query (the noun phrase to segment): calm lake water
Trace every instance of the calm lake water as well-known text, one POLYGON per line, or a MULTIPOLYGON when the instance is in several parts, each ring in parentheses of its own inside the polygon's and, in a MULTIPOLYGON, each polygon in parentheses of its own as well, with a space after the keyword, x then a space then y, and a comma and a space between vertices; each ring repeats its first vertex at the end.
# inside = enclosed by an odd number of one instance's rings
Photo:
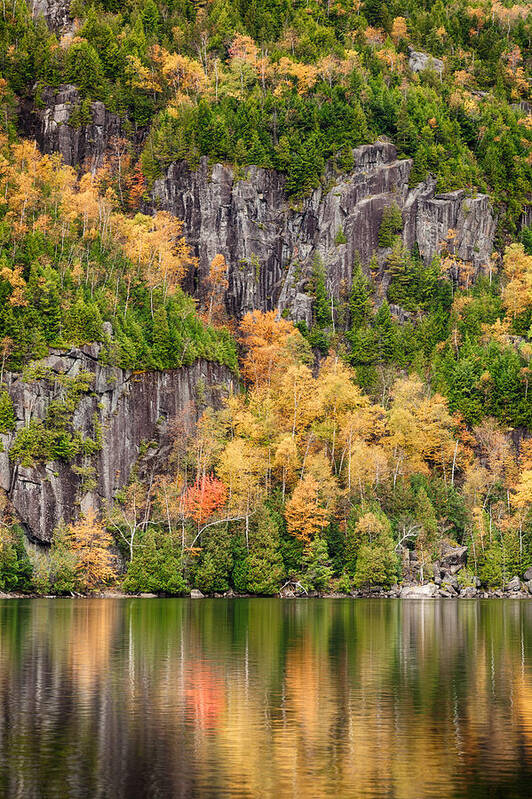
POLYGON ((426 797, 532 797, 532 601, 268 600, 13 600, 0 602, 0 797, 42 798, 134 799, 138 797, 274 797, 278 798, 367 797, 422 799, 426 797))

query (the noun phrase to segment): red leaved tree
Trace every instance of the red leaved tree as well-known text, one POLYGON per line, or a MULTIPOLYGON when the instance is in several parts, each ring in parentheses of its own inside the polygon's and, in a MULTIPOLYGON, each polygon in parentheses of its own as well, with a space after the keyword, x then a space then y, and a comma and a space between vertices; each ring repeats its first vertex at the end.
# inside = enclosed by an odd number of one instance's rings
POLYGON ((225 507, 227 499, 227 490, 224 484, 217 478, 214 475, 210 474, 197 478, 194 484, 187 489, 184 502, 185 515, 196 522, 200 526, 209 520, 218 511, 225 507))

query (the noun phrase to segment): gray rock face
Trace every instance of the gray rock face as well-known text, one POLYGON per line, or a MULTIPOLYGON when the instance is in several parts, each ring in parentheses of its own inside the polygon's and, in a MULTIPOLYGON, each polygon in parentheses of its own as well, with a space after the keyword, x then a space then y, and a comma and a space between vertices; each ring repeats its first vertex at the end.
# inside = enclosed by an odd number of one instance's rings
MULTIPOLYGON (((81 371, 94 373, 94 381, 90 392, 82 396, 73 417, 73 427, 86 437, 93 436, 96 422, 101 431, 101 449, 92 456, 79 456, 72 462, 55 461, 28 468, 9 461, 8 451, 17 431, 0 437, 4 449, 0 454, 0 487, 5 490, 17 514, 31 538, 43 543, 50 542, 54 529, 61 520, 68 522, 89 507, 104 509, 110 504, 117 491, 127 483, 132 468, 138 459, 141 448, 149 442, 155 442, 148 455, 154 466, 168 454, 171 441, 171 422, 179 417, 184 429, 190 428, 204 405, 218 406, 224 393, 230 389, 234 378, 227 368, 202 360, 189 367, 161 372, 134 373, 103 365, 98 359, 99 345, 92 345, 81 350, 73 349, 68 352, 52 351, 42 364, 57 373, 73 377, 81 371), (92 468, 95 485, 85 489, 82 470, 92 468)), ((18 430, 34 418, 42 419, 57 390, 50 380, 26 382, 18 374, 8 374, 6 384, 14 405, 18 430)))
POLYGON ((437 585, 433 583, 428 583, 423 585, 406 586, 402 586, 399 596, 404 599, 414 599, 433 598, 439 595, 439 589, 437 585))
POLYGON ((454 232, 454 238, 450 238, 448 248, 462 260, 470 262, 477 267, 488 263, 492 250, 495 228, 495 221, 491 213, 489 199, 486 194, 468 198, 464 190, 439 195, 420 197, 418 201, 415 216, 415 234, 414 239, 424 260, 428 262, 439 249, 443 240, 447 239, 450 231, 454 232))
POLYGON ((524 582, 528 582, 532 580, 532 567, 530 567, 524 572, 523 577, 524 582))
POLYGON ((521 587, 520 581, 518 576, 515 576, 511 578, 511 579, 504 587, 506 592, 507 591, 519 591, 521 587))
POLYGON ((123 137, 123 121, 119 116, 108 111, 102 102, 96 101, 90 105, 91 122, 86 125, 75 126, 70 124, 72 113, 81 103, 79 92, 74 85, 65 84, 59 87, 58 93, 48 90, 44 93, 45 110, 38 112, 40 123, 40 130, 38 134, 39 145, 44 153, 60 153, 65 164, 73 166, 81 166, 84 170, 93 172, 102 166, 105 154, 112 148, 113 141, 123 137))
POLYGON ((443 72, 444 66, 443 61, 423 52, 415 51, 409 47, 409 67, 414 73, 418 73, 430 69, 440 74, 443 72))
POLYGON ((454 589, 458 589, 459 585, 457 577, 451 573, 444 573, 441 578, 441 585, 447 589, 451 587, 454 589))
POLYGON ((470 586, 462 589, 461 589, 460 593, 460 597, 465 598, 474 598, 478 596, 477 588, 470 586))
POLYGON ((437 196, 433 179, 411 189, 408 184, 412 163, 410 159, 398 159, 395 146, 385 140, 354 149, 354 167, 349 174, 337 174, 329 167, 322 186, 296 205, 286 201, 284 176, 276 171, 249 167, 244 179, 236 178, 232 168, 218 164, 210 167, 205 157, 195 172, 182 162, 170 165, 164 178, 156 181, 153 192, 154 207, 170 211, 184 221, 186 235, 199 259, 198 274, 189 277, 188 290, 199 292, 215 254, 224 254, 229 267, 229 287, 225 296, 228 312, 238 316, 252 309, 288 308, 295 321, 310 319, 311 307, 306 291, 315 258, 320 257, 326 269, 328 288, 337 298, 349 286, 356 255, 367 265, 374 253, 379 254, 378 235, 384 209, 395 202, 402 211, 404 244, 410 248, 417 244, 424 261, 428 264, 440 248, 449 231, 454 229, 453 248, 459 258, 471 261, 477 267, 487 262, 492 251, 495 224, 487 196, 466 197, 463 191, 437 196))
POLYGON ((454 575, 467 564, 467 554, 468 550, 466 546, 454 547, 448 545, 444 545, 440 559, 440 566, 441 570, 446 572, 450 575, 454 575))
POLYGON ((70 20, 70 0, 31 0, 28 5, 34 18, 43 17, 49 28, 57 32, 67 26, 70 20))

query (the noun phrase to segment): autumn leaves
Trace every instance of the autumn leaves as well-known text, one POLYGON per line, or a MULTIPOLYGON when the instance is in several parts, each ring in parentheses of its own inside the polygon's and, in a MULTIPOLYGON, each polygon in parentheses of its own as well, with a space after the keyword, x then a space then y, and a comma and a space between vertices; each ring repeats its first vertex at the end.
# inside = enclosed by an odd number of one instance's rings
POLYGON ((393 483, 414 473, 429 474, 432 469, 452 484, 469 457, 460 420, 451 416, 443 396, 428 394, 417 377, 398 378, 394 386, 388 408, 371 402, 354 383, 354 373, 333 353, 313 373, 311 354, 304 339, 289 321, 276 318, 275 312, 255 312, 245 315, 241 327, 243 349, 242 372, 248 383, 247 394, 232 396, 218 416, 220 446, 203 465, 203 470, 214 469, 227 487, 228 496, 236 509, 249 514, 272 491, 279 490, 286 501, 284 515, 289 533, 307 544, 319 534, 333 518, 348 515, 351 502, 369 497, 378 484, 390 479, 393 483))

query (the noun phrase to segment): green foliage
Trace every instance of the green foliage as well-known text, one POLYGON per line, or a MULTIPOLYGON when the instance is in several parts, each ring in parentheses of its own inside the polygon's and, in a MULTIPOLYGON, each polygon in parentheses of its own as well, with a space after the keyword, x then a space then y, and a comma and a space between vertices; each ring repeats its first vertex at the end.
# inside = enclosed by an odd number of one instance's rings
POLYGON ((2 62, 10 110, 16 107, 14 97, 35 97, 42 106, 43 86, 78 85, 84 102, 74 112, 74 125, 87 123, 87 100, 99 100, 126 120, 126 126, 151 128, 143 154, 144 175, 152 180, 170 163, 184 158, 194 167, 201 156, 241 166, 251 164, 279 169, 286 174, 286 192, 295 199, 309 193, 323 181, 327 160, 331 165, 327 173, 351 169, 353 148, 383 135, 395 141, 401 154, 414 160, 409 182, 413 185, 433 174, 440 192, 466 187, 492 191, 503 212, 503 224, 513 231, 532 185, 527 157, 531 133, 515 100, 526 99, 525 87, 530 78, 530 64, 523 56, 521 86, 516 71, 503 68, 511 52, 527 52, 529 19, 508 24, 495 13, 485 13, 477 31, 471 24, 467 0, 448 6, 411 0, 389 6, 379 0, 366 0, 364 4, 311 2, 218 0, 209 2, 146 0, 141 4, 102 0, 95 4, 77 0, 69 11, 79 22, 78 34, 67 46, 58 47, 57 38, 20 3, 0 19, 0 50, 11 55, 2 62), (192 59, 207 73, 212 86, 167 110, 176 88, 160 74, 160 47, 192 59), (396 64, 398 55, 406 55, 407 45, 447 61, 441 76, 430 69, 416 76, 396 64), (259 55, 268 53, 269 64, 264 73, 251 58, 243 65, 231 61, 231 44, 238 33, 254 37, 259 55), (294 76, 275 74, 282 57, 305 70, 316 68, 315 77, 305 89, 294 76), (393 43, 389 35, 396 16, 404 16, 408 26, 407 39, 393 43), (369 42, 362 33, 368 25, 384 30, 383 43, 369 42), (141 70, 160 79, 155 88, 139 78, 141 70), (462 91, 457 74, 467 69, 467 85, 462 91), (198 54, 199 29, 203 43, 198 54))
POLYGON ((42 586, 48 585, 49 591, 59 595, 67 595, 78 591, 78 578, 76 572, 76 557, 70 547, 66 529, 62 527, 55 529, 46 569, 39 569, 39 579, 42 586))
POLYGON ((354 263, 351 287, 349 295, 349 313, 351 328, 353 332, 358 331, 371 318, 372 312, 371 293, 370 282, 364 274, 360 262, 354 263))
POLYGON ((360 588, 367 588, 373 586, 389 587, 397 580, 398 568, 398 560, 391 537, 385 537, 373 543, 363 543, 358 550, 354 579, 355 587, 360 588))
POLYGON ((19 429, 9 451, 10 459, 30 468, 35 462, 59 460, 71 461, 81 454, 94 454, 101 446, 101 431, 96 429, 96 439, 85 437, 77 430, 73 429, 73 415, 83 395, 87 393, 94 379, 93 373, 80 371, 74 378, 67 375, 31 370, 24 372, 27 380, 38 379, 46 381, 59 389, 59 396, 49 403, 44 420, 33 418, 23 427, 19 429))
POLYGON ((357 588, 369 588, 373 586, 390 587, 397 579, 399 566, 390 521, 377 503, 369 505, 354 506, 348 519, 344 557, 345 570, 357 588))
POLYGON ((17 591, 26 592, 31 590, 32 584, 31 579, 33 569, 24 545, 24 534, 21 528, 16 525, 10 528, 0 527, 0 591, 17 591))
POLYGON ((263 506, 257 512, 250 538, 250 549, 247 559, 247 591, 254 594, 265 595, 273 595, 278 593, 284 574, 283 564, 280 550, 278 529, 275 518, 268 508, 263 506))
POLYGON ((396 203, 384 209, 379 229, 379 246, 386 248, 393 245, 397 234, 401 233, 403 225, 401 212, 396 203))
MULTIPOLYGON (((124 368, 139 369, 177 368, 202 358, 224 364, 236 371, 237 360, 234 340, 227 330, 204 325, 198 316, 194 301, 179 289, 173 295, 165 294, 161 288, 150 292, 144 281, 134 277, 133 267, 116 251, 97 240, 89 244, 85 257, 99 277, 98 281, 88 271, 80 283, 71 261, 71 247, 75 251, 80 243, 75 237, 66 242, 61 252, 45 237, 38 234, 29 234, 17 243, 16 258, 12 259, 4 249, 3 262, 8 269, 25 262, 27 304, 14 306, 7 301, 0 303, 0 338, 8 337, 15 342, 8 361, 9 369, 20 369, 24 363, 47 356, 49 346, 60 347, 77 346, 96 341, 104 342, 102 359, 124 368), (38 261, 50 259, 55 266, 40 267, 38 261), (104 322, 109 323, 113 336, 104 335, 104 322)), ((10 289, 8 283, 0 278, 0 300, 9 297, 10 289)), ((0 242, 2 225, 0 221, 0 242)))
POLYGON ((317 591, 322 592, 329 589, 333 574, 333 570, 330 564, 330 560, 326 541, 323 537, 316 536, 305 549, 303 554, 302 563, 304 571, 301 581, 307 591, 317 591))
POLYGON ((483 585, 489 588, 501 588, 503 581, 502 548, 495 544, 484 550, 478 559, 477 574, 483 585))
POLYGON ((193 585, 205 593, 224 592, 230 588, 230 577, 234 563, 234 559, 231 536, 228 529, 219 525, 210 529, 200 557, 199 563, 193 571, 193 585))
POLYGON ((414 510, 414 517, 416 521, 420 526, 420 530, 418 534, 416 543, 418 547, 425 551, 429 552, 431 556, 436 556, 437 520, 435 510, 424 488, 420 488, 417 494, 414 510))
POLYGON ((181 555, 180 542, 168 532, 150 526, 138 542, 134 551, 133 558, 129 564, 123 584, 124 590, 131 593, 147 592, 174 595, 182 594, 188 589, 183 574, 183 563, 181 555))
POLYGON ((16 420, 13 405, 11 398, 6 390, 0 390, 0 433, 8 433, 14 429, 16 420))

